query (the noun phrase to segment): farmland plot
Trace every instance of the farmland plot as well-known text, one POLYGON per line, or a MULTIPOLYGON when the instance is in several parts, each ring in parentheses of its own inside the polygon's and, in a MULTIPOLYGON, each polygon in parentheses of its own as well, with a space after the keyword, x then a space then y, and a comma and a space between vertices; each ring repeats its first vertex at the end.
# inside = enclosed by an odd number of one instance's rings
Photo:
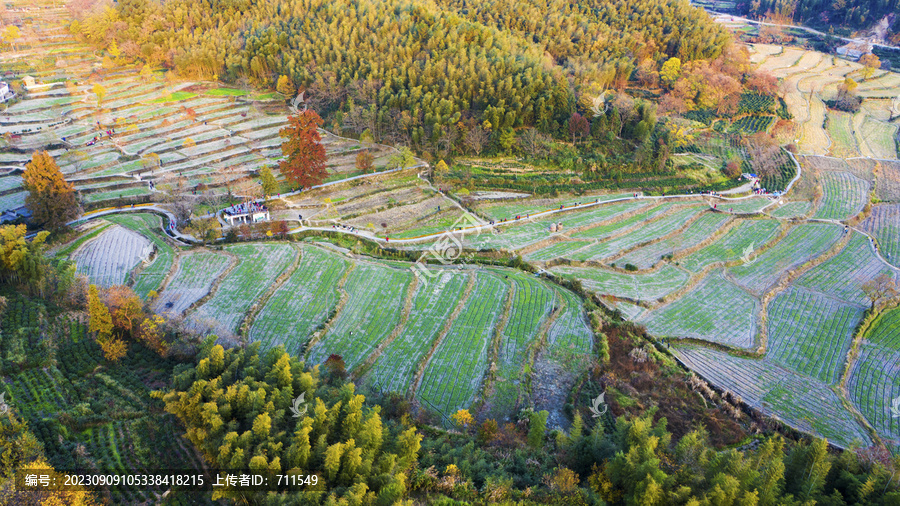
POLYGON ((862 440, 865 446, 871 443, 866 432, 843 406, 838 396, 825 384, 774 364, 764 359, 745 359, 723 352, 693 345, 679 345, 673 348, 678 357, 691 369, 697 372, 710 382, 736 393, 749 405, 764 412, 767 416, 775 416, 794 428, 827 438, 831 443, 847 448, 856 439, 862 440))
POLYGON ((894 266, 900 267, 900 204, 880 204, 873 207, 871 215, 862 223, 861 228, 875 238, 883 256, 894 266))
POLYGON ((817 218, 839 220, 845 220, 861 212, 868 199, 869 183, 846 172, 824 172, 820 177, 823 187, 824 195, 821 205, 813 217, 817 218))
POLYGON ((900 201, 900 162, 888 161, 879 161, 880 171, 879 178, 876 187, 876 197, 883 201, 896 202, 900 201))
POLYGON ((150 291, 159 289, 169 271, 174 259, 174 249, 162 237, 160 217, 152 214, 143 213, 139 214, 126 214, 114 215, 105 217, 106 220, 120 225, 140 233, 151 241, 156 249, 156 254, 152 261, 136 275, 135 283, 132 287, 139 296, 146 298, 150 291))
POLYGON ((700 339, 740 348, 753 348, 756 331, 756 316, 759 311, 759 302, 751 296, 724 278, 721 272, 714 272, 705 278, 701 284, 679 299, 667 305, 643 315, 638 322, 644 324, 652 335, 662 337, 689 338, 700 339))
POLYGON ((779 207, 768 212, 771 216, 784 219, 798 217, 806 216, 812 207, 811 202, 805 201, 795 201, 793 202, 789 202, 779 207))
POLYGON ((494 275, 486 274, 477 276, 475 288, 445 337, 437 347, 426 367, 416 393, 417 398, 428 408, 442 415, 446 423, 449 416, 459 409, 468 408, 474 400, 487 366, 487 357, 492 335, 503 309, 507 285, 494 275))
POLYGON ((96 238, 83 245, 76 253, 74 257, 77 267, 77 272, 88 276, 92 283, 105 287, 126 283, 127 274, 143 259, 148 258, 152 250, 150 241, 141 235, 120 226, 114 226, 107 229, 96 238))
POLYGON ((861 342, 859 355, 855 361, 849 376, 848 389, 851 400, 869 422, 884 438, 896 441, 900 435, 900 419, 892 415, 891 408, 893 399, 900 397, 900 309, 894 309, 885 313, 876 320, 861 342))
POLYGON ((557 302, 555 292, 538 280, 517 273, 510 275, 509 281, 514 291, 508 321, 501 335, 498 363, 499 369, 496 373, 493 393, 487 401, 495 415, 508 414, 514 411, 522 388, 523 366, 527 363, 528 349, 538 338, 538 333, 542 324, 550 315, 557 302))
POLYGON ((153 304, 155 312, 170 317, 177 317, 208 293, 214 282, 226 269, 232 261, 230 257, 220 253, 208 251, 196 251, 184 255, 179 258, 177 271, 172 279, 153 304))
POLYGON ((576 233, 571 236, 575 238, 596 239, 601 239, 612 236, 618 233, 625 231, 646 220, 650 220, 667 212, 676 204, 670 202, 650 208, 640 213, 623 220, 590 228, 576 233))
POLYGON ((863 285, 882 274, 893 276, 893 271, 876 256, 868 238, 862 234, 853 231, 853 236, 845 248, 837 255, 810 270, 798 279, 795 284, 835 297, 856 305, 866 307, 870 306, 870 301, 862 289, 863 285))
POLYGON ((689 277, 687 273, 670 265, 665 265, 657 271, 646 274, 629 274, 611 271, 599 268, 558 266, 550 270, 565 277, 578 279, 587 288, 601 294, 608 294, 632 299, 652 301, 673 292, 685 284, 689 277))
POLYGON ((718 262, 727 262, 738 260, 746 251, 750 252, 761 247, 770 241, 775 235, 780 226, 778 220, 764 219, 754 219, 740 222, 715 242, 686 257, 680 262, 686 269, 696 272, 702 270, 705 266, 718 262))
POLYGON ((446 270, 426 285, 419 285, 414 299, 410 316, 400 335, 384 349, 374 364, 367 382, 380 391, 405 393, 412 382, 418 365, 431 347, 464 294, 468 276, 474 276, 474 273, 467 274, 446 270))
POLYGON ((316 247, 306 246, 302 249, 302 256, 300 264, 290 277, 271 297, 255 319, 249 333, 249 341, 259 341, 265 349, 282 344, 289 353, 296 354, 316 328, 324 323, 337 304, 339 295, 336 289, 338 282, 348 267, 348 262, 338 255, 316 247))
POLYGON ((584 240, 582 241, 561 241, 531 252, 525 255, 524 258, 529 261, 546 261, 558 258, 568 258, 569 254, 592 243, 591 241, 584 240))
POLYGON ((617 263, 631 264, 643 269, 649 268, 661 260, 662 256, 693 247, 714 234, 730 218, 726 215, 721 213, 705 213, 683 231, 675 236, 663 241, 648 245, 635 250, 618 259, 617 263))
POLYGON ((591 352, 593 345, 593 333, 587 323, 580 299, 574 294, 566 290, 559 290, 559 297, 565 302, 565 309, 553 323, 547 333, 547 349, 554 360, 563 361, 573 355, 585 355, 591 352))
POLYGON ((295 249, 288 244, 244 244, 226 247, 226 251, 239 256, 239 264, 221 282, 212 298, 188 316, 197 331, 210 331, 222 337, 229 336, 237 333, 239 324, 247 311, 270 286, 275 279, 289 266, 297 253, 295 249))
POLYGON ((842 227, 825 223, 803 223, 793 228, 783 239, 760 255, 749 263, 730 268, 729 273, 736 282, 755 293, 760 294, 779 279, 782 273, 824 253, 839 239, 842 233, 842 227))
POLYGON ((711 202, 717 205, 716 209, 723 212, 727 212, 737 214, 746 214, 755 213, 772 204, 772 200, 767 197, 760 196, 754 197, 738 199, 715 199, 711 202))
POLYGON ((862 138, 861 144, 864 144, 863 152, 863 156, 869 156, 874 158, 891 159, 897 159, 898 154, 895 139, 898 127, 894 124, 879 121, 874 119, 869 116, 865 116, 859 134, 862 138))
POLYGON ((407 289, 412 280, 413 274, 407 269, 397 269, 374 263, 358 263, 350 274, 344 288, 348 295, 346 304, 336 318, 325 336, 311 348, 308 354, 309 361, 313 364, 323 363, 328 356, 335 353, 342 356, 349 371, 365 360, 378 344, 390 335, 400 320, 407 289))
POLYGON ((801 288, 792 287, 776 297, 769 306, 768 325, 768 342, 767 357, 784 368, 794 370, 828 384, 833 384, 838 380, 850 346, 853 332, 865 308, 844 303, 822 294, 801 288))
MULTIPOLYGON (((499 220, 512 218, 517 215, 533 214, 553 209, 558 209, 562 205, 568 207, 578 203, 585 203, 595 201, 603 202, 632 196, 630 194, 610 194, 590 197, 573 197, 562 199, 527 199, 477 205, 478 212, 494 220, 499 220)), ((594 208, 590 208, 589 212, 593 212, 594 208)))
POLYGON ((826 117, 827 126, 827 130, 832 142, 830 155, 841 158, 846 158, 859 156, 859 152, 851 123, 851 115, 845 112, 829 110, 826 117))
POLYGON ((654 222, 644 225, 633 231, 599 244, 595 247, 588 248, 584 251, 592 253, 590 259, 597 260, 611 256, 621 251, 632 248, 640 244, 670 233, 678 229, 686 222, 702 211, 700 207, 688 207, 674 212, 654 222))

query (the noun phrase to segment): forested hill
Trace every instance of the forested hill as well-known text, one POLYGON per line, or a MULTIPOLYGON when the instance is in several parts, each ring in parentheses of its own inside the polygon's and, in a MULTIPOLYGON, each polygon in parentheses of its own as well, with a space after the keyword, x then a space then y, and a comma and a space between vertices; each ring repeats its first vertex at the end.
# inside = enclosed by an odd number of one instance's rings
POLYGON ((569 82, 606 85, 617 78, 621 87, 640 61, 650 59, 657 68, 671 55, 687 60, 716 57, 731 39, 702 12, 682 0, 624 2, 604 0, 583 3, 524 1, 520 3, 486 0, 482 2, 402 0, 265 0, 253 2, 246 0, 120 0, 114 8, 99 6, 72 27, 91 41, 131 57, 176 69, 183 76, 235 81, 245 78, 255 85, 273 86, 282 74, 296 85, 309 89, 320 111, 335 110, 349 97, 378 105, 379 111, 409 111, 411 118, 428 128, 457 123, 465 114, 488 120, 495 129, 533 125, 550 132, 563 124, 573 110, 575 93, 569 82))
POLYGON ((647 60, 656 62, 674 56, 684 62, 702 59, 712 60, 719 56, 730 39, 730 34, 720 26, 712 22, 704 11, 691 7, 686 0, 633 1, 619 0, 597 0, 581 2, 561 0, 437 0, 438 4, 488 26, 494 26, 540 44, 572 75, 600 86, 619 85, 630 76, 636 65, 647 60))
POLYGON ((900 41, 900 9, 900 0, 792 0, 788 2, 784 0, 755 0, 751 2, 740 2, 735 6, 740 13, 760 17, 772 12, 793 13, 793 21, 822 29, 843 27, 853 30, 869 29, 887 15, 895 14, 891 28, 895 38, 894 42, 900 41))

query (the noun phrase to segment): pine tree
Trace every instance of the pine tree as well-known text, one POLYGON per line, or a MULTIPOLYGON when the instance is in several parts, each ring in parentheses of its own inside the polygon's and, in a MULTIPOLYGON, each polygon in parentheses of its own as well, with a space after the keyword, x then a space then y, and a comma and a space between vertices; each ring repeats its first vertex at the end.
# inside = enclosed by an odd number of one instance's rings
POLYGON ((34 222, 52 231, 58 231, 66 227, 67 223, 77 217, 79 211, 74 186, 65 180, 60 169, 52 157, 45 151, 38 151, 33 154, 31 162, 26 165, 23 175, 23 186, 29 193, 26 199, 26 206, 32 211, 34 222))

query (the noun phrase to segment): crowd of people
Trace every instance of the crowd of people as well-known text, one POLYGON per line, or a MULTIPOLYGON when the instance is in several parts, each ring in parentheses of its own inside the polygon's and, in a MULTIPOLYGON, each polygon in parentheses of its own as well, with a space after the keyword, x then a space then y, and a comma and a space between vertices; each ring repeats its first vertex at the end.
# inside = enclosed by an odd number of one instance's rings
POLYGON ((262 203, 251 201, 245 202, 233 205, 224 209, 224 213, 230 216, 234 216, 268 211, 267 206, 262 203))

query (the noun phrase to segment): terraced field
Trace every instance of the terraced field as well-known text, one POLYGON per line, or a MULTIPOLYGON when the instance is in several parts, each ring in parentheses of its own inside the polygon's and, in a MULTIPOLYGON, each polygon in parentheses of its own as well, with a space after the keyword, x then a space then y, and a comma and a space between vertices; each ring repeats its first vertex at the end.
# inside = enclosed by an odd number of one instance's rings
POLYGON ((893 414, 890 408, 893 400, 900 397, 900 308, 885 313, 875 321, 861 342, 859 355, 854 362, 847 385, 853 405, 858 408, 881 436, 887 439, 896 441, 900 432, 900 419, 893 414))
POLYGON ((87 276, 96 284, 106 287, 125 283, 129 272, 141 261, 149 258, 152 249, 150 241, 143 236, 120 226, 113 226, 102 232, 99 236, 83 245, 73 256, 78 272, 87 276))
POLYGON ((177 262, 177 269, 172 280, 159 295, 154 302, 153 308, 157 313, 172 317, 177 317, 183 314, 192 305, 208 294, 215 280, 237 259, 221 253, 197 251, 181 255, 177 262))
POLYGON ((867 182, 845 172, 827 172, 822 175, 824 190, 823 201, 814 216, 816 218, 839 220, 845 220, 861 212, 868 199, 869 186, 867 182))
POLYGON ((638 322, 644 324, 653 335, 663 337, 686 338, 698 339, 734 347, 748 349, 753 347, 757 324, 755 320, 759 310, 759 301, 726 279, 721 272, 714 272, 701 282, 697 287, 681 298, 665 306, 641 316, 638 322))

